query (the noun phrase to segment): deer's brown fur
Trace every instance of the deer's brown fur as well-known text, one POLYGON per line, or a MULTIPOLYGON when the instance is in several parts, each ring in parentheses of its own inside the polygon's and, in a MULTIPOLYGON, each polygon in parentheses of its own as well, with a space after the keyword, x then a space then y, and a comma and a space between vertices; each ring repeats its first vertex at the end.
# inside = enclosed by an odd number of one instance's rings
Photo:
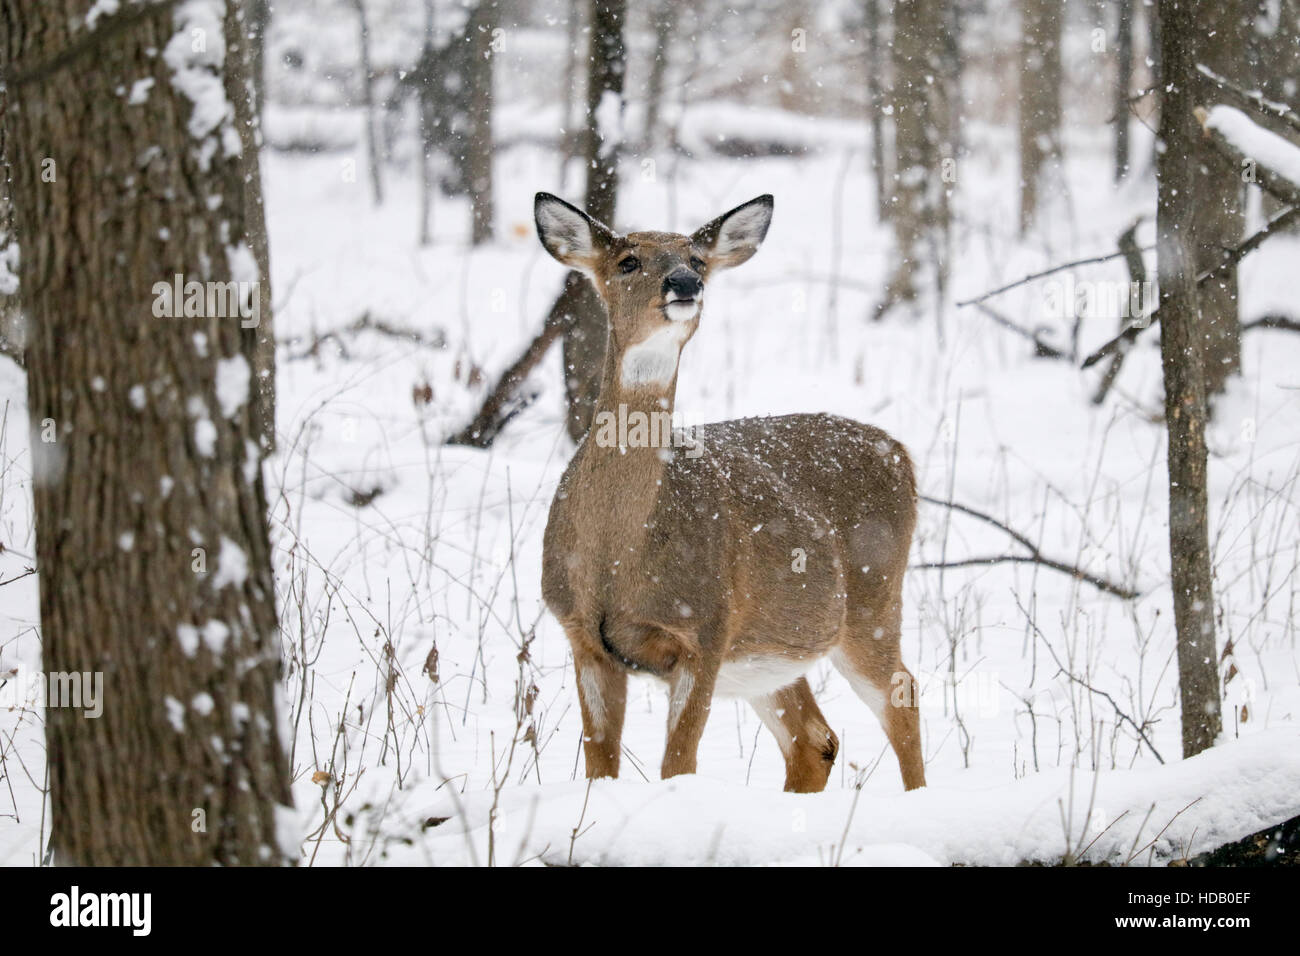
POLYGON ((620 236, 554 197, 538 194, 537 219, 541 240, 560 261, 586 271, 607 305, 610 335, 595 422, 560 481, 544 535, 543 596, 572 643, 583 722, 587 776, 617 776, 628 672, 637 671, 665 679, 671 691, 663 777, 696 771, 696 752, 715 692, 746 697, 775 736, 786 760, 786 790, 823 790, 839 745, 802 674, 827 655, 879 718, 898 759, 906 788, 925 785, 915 683, 900 659, 901 591, 915 519, 916 485, 905 447, 877 428, 823 413, 743 419, 704 426, 676 448, 653 447, 629 430, 622 445, 599 431, 602 413, 629 421, 672 413, 679 351, 697 329, 704 284, 711 272, 743 262, 759 247, 771 216, 771 197, 761 197, 720 217, 690 236, 642 231, 620 236), (698 286, 698 293, 685 300, 674 289, 698 286))

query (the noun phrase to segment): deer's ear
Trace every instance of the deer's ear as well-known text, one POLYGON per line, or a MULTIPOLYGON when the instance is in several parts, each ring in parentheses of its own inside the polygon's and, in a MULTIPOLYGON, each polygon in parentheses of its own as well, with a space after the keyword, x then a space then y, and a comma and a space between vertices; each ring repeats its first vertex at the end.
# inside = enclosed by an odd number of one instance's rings
POLYGON ((765 237, 773 214, 774 202, 773 195, 765 194, 737 207, 711 221, 693 234, 692 242, 704 251, 710 268, 719 269, 737 266, 752 257, 765 237))
POLYGON ((612 236, 611 230, 582 211, 552 194, 540 192, 535 196, 535 221, 539 239, 548 252, 561 263, 591 273, 601 252, 608 244, 612 236))

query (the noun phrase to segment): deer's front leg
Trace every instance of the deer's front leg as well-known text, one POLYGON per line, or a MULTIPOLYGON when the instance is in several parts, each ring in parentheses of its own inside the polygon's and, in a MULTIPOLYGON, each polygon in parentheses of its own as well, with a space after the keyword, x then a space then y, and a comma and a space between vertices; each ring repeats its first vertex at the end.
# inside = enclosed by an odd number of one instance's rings
POLYGON ((681 774, 695 773, 698 747, 709 713, 720 662, 711 655, 697 655, 679 660, 670 678, 671 685, 666 748, 661 773, 663 779, 681 774))
POLYGON ((621 737, 626 706, 627 673, 605 654, 580 647, 579 642, 574 642, 574 660, 584 733, 583 740, 587 777, 617 777, 621 750, 621 737))

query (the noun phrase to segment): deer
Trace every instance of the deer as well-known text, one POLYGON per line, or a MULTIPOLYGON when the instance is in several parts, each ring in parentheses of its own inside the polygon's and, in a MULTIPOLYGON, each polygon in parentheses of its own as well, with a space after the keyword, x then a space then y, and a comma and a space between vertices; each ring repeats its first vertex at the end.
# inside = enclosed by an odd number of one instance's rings
POLYGON ((595 417, 558 483, 543 536, 542 597, 571 644, 582 723, 587 778, 618 777, 629 674, 647 675, 667 683, 669 702, 661 778, 696 773, 697 752, 714 696, 744 698, 775 737, 786 765, 785 791, 804 793, 824 790, 840 744, 818 707, 806 675, 819 660, 827 657, 878 719, 898 760, 905 790, 925 786, 916 681, 901 660, 902 588, 916 517, 916 486, 906 447, 877 427, 825 413, 745 418, 698 426, 689 441, 640 424, 672 418, 681 352, 700 324, 706 284, 714 274, 749 261, 767 234, 774 208, 773 196, 762 195, 715 218, 690 235, 645 231, 622 235, 553 194, 535 195, 535 223, 542 246, 557 262, 586 274, 607 310, 607 344, 595 417), (617 420, 633 427, 605 427, 617 420))

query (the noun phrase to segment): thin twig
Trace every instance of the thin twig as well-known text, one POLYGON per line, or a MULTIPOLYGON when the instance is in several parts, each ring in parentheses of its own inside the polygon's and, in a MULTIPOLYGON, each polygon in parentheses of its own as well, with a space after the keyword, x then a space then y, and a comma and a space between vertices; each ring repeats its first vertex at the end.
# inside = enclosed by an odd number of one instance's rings
MULTIPOLYGON (((1103 263, 1123 256, 1125 252, 1119 251, 1106 254, 1073 261, 1057 265, 1039 272, 1027 275, 1020 279, 972 298, 957 303, 958 308, 978 304, 988 299, 1018 287, 1059 272, 1087 265, 1103 263)), ((1144 247, 1141 251, 1151 251, 1155 246, 1144 247)))
POLYGON ((978 309, 996 323, 1031 341, 1035 347, 1035 357, 1071 360, 1069 355, 1041 339, 1037 329, 1032 330, 1024 328, 990 307, 980 302, 974 303, 978 309))
POLYGON ((1269 314, 1242 324, 1242 331, 1249 331, 1255 329, 1270 329, 1300 332, 1300 321, 1285 316, 1269 314))
POLYGON ((1016 605, 1028 622, 1035 633, 1042 641, 1058 667, 1058 672, 1065 675, 1070 681, 1079 685, 1091 693, 1101 697, 1110 703, 1117 717, 1131 726, 1162 766, 1166 762, 1146 735, 1144 728, 1120 708, 1111 695, 1104 691, 1094 688, 1086 681, 1076 675, 1062 663, 1054 648, 1043 633, 1036 622, 1019 601, 1019 597, 1015 596, 1016 605))
POLYGON ((1001 530, 1030 552, 1025 555, 1009 554, 965 559, 954 561, 927 562, 911 565, 913 569, 921 570, 1007 563, 1034 563, 1067 574, 1072 577, 1090 584, 1103 592, 1128 600, 1138 597, 1140 592, 1092 574, 1070 564, 1044 555, 1028 537, 989 515, 969 506, 932 497, 920 495, 918 500, 954 510, 975 518, 1001 530))
POLYGON ((1156 835, 1149 843, 1145 845, 1129 858, 1127 862, 1131 862, 1135 857, 1146 849, 1151 848, 1154 855, 1154 845, 1171 825, 1185 812, 1201 800, 1202 796, 1197 798, 1177 812, 1156 835))

